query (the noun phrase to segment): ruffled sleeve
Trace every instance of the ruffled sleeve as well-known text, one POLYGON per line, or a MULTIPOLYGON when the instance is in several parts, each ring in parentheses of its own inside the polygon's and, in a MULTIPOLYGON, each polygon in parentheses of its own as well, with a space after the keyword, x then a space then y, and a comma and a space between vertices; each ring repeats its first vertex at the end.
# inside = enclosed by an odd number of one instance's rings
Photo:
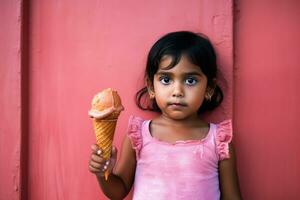
POLYGON ((216 136, 215 141, 216 139, 216 150, 219 157, 219 160, 222 160, 230 158, 229 149, 229 144, 232 140, 232 124, 231 120, 226 120, 218 124, 217 125, 216 136))
POLYGON ((138 160, 140 152, 140 151, 142 147, 143 142, 142 137, 142 125, 144 120, 142 118, 134 116, 130 116, 128 125, 127 134, 131 141, 132 146, 133 150, 134 148, 136 153, 136 157, 138 160))

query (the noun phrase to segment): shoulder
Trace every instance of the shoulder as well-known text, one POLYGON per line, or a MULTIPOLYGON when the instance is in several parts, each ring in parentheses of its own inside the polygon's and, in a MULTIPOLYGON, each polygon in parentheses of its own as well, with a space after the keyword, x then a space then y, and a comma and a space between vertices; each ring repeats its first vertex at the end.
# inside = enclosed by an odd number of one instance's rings
POLYGON ((143 124, 145 120, 142 118, 137 116, 131 115, 129 118, 128 123, 127 132, 135 132, 139 129, 140 129, 143 124))

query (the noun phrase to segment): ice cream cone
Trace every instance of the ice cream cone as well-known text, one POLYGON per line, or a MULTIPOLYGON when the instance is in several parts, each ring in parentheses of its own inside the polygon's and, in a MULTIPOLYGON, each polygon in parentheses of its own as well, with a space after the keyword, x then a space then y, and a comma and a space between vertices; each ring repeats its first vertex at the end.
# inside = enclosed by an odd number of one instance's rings
MULTIPOLYGON (((113 139, 118 117, 119 117, 121 111, 124 109, 121 103, 121 100, 119 96, 116 91, 115 91, 110 88, 108 88, 99 93, 93 98, 92 103, 92 107, 91 111, 93 111, 96 113, 93 117, 93 125, 96 137, 97 144, 102 151, 103 158, 107 160, 110 159, 111 155, 113 139)), ((106 180, 108 179, 109 171, 105 171, 104 175, 106 180)))
MULTIPOLYGON (((116 126, 117 120, 94 120, 93 123, 95 133, 96 137, 96 141, 97 145, 101 148, 103 158, 107 160, 111 157, 111 154, 113 139, 116 126)), ((109 175, 107 172, 109 171, 106 171, 105 174, 105 178, 107 181, 109 175)))

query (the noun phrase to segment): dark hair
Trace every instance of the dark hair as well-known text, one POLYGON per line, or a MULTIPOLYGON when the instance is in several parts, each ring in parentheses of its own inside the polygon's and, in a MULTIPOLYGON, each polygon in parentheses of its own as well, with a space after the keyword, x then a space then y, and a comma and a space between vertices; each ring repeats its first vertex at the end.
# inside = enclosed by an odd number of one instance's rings
MULTIPOLYGON (((158 70, 161 59, 165 56, 171 56, 172 60, 170 67, 171 68, 178 64, 180 60, 182 55, 186 55, 190 62, 200 67, 202 72, 206 75, 208 82, 208 87, 214 90, 213 96, 212 96, 210 101, 204 100, 201 106, 198 111, 198 114, 208 110, 212 110, 218 106, 222 102, 223 98, 223 94, 221 88, 217 86, 214 80, 216 78, 217 72, 216 55, 213 47, 211 43, 207 37, 202 34, 197 34, 192 32, 186 31, 180 31, 178 32, 172 32, 165 35, 158 40, 152 47, 148 55, 146 69, 144 78, 149 81, 153 84, 154 75, 158 70)), ((137 106, 143 110, 149 110, 157 112, 161 112, 155 100, 150 100, 148 93, 147 87, 144 87, 137 92, 135 97, 137 106)))

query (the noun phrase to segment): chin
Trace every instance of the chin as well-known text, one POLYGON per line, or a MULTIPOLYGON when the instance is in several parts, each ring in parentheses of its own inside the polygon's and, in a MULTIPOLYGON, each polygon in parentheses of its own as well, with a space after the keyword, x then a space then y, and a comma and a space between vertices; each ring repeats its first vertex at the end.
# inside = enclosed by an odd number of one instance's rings
POLYGON ((167 116, 171 119, 175 120, 179 120, 177 121, 186 119, 189 117, 187 115, 179 114, 168 114, 167 116))

